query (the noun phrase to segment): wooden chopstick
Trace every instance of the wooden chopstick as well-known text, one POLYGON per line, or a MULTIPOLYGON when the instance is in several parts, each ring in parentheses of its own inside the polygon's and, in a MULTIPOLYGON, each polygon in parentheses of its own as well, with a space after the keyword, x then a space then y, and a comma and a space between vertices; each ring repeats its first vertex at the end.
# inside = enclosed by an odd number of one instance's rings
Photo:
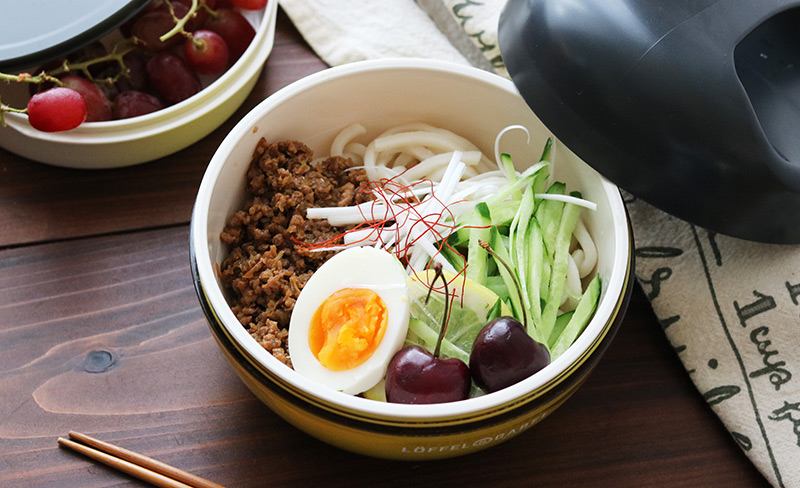
POLYGON ((68 436, 73 440, 59 437, 57 442, 60 446, 68 448, 109 466, 160 488, 224 488, 223 486, 151 458, 77 432, 71 431, 68 436))

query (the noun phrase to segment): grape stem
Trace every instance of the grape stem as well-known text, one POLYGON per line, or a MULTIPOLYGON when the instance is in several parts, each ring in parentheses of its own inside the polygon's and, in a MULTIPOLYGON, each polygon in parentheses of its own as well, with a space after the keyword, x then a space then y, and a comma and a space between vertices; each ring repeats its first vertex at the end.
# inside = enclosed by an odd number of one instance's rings
MULTIPOLYGON (((37 84, 45 82, 52 82, 61 87, 63 84, 59 79, 43 72, 37 75, 32 75, 28 73, 12 74, 0 73, 0 80, 7 82, 18 82, 33 83, 37 84)), ((4 115, 6 112, 26 114, 28 108, 20 109, 4 105, 0 99, 0 127, 5 127, 7 126, 4 115)))
MULTIPOLYGON (((90 81, 103 82, 110 84, 116 82, 123 74, 127 75, 128 69, 123 61, 124 56, 136 49, 135 44, 124 41, 114 45, 111 52, 105 55, 93 58, 86 61, 74 63, 70 63, 65 59, 60 67, 50 71, 50 75, 56 75, 73 71, 81 71, 90 81), (120 72, 113 77, 109 77, 102 80, 98 80, 94 78, 89 70, 92 65, 110 61, 115 61, 121 68, 120 72)), ((57 78, 48 81, 54 81, 61 85, 57 78)))
POLYGON ((449 319, 449 294, 447 286, 447 280, 444 276, 442 270, 442 265, 438 262, 433 265, 435 273, 434 277, 429 286, 429 290, 424 303, 427 304, 433 289, 433 286, 437 279, 441 279, 444 285, 444 311, 439 334, 433 356, 437 359, 439 356, 442 342, 445 335, 449 319))
POLYGON ((12 74, 0 73, 0 80, 8 82, 22 82, 38 84, 45 82, 51 82, 61 86, 63 85, 59 79, 44 72, 37 75, 32 75, 28 73, 12 74))
POLYGON ((185 31, 184 27, 190 18, 194 16, 198 9, 198 0, 192 0, 192 4, 186 15, 180 19, 175 16, 174 8, 169 0, 165 0, 165 2, 169 8, 171 14, 176 22, 175 26, 169 31, 159 38, 163 42, 164 42, 177 34, 185 35, 191 38, 191 34, 185 31))
MULTIPOLYGON (((514 271, 491 247, 488 243, 480 239, 477 243, 484 249, 496 260, 507 269, 512 279, 520 299, 520 303, 524 303, 521 288, 514 271)), ((523 325, 526 331, 527 330, 528 322, 527 312, 525 306, 521 305, 523 320, 523 325)))

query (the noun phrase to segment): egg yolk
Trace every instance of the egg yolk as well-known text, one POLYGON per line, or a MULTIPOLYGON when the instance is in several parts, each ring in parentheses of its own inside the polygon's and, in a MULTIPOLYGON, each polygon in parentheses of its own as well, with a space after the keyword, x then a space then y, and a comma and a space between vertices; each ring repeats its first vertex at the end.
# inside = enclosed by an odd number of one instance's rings
POLYGON ((387 308, 382 298, 375 292, 368 289, 344 288, 333 293, 322 303, 313 316, 309 328, 309 343, 311 351, 322 365, 332 371, 349 370, 365 362, 373 353, 381 342, 387 326, 387 308))

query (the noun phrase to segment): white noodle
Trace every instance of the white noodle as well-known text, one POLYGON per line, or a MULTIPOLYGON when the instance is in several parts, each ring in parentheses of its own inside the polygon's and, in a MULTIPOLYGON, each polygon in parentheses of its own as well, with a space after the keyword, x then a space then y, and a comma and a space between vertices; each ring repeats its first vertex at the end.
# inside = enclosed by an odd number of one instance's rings
POLYGON ((574 232, 574 235, 580 247, 574 251, 574 257, 580 273, 580 277, 584 278, 589 275, 596 265, 597 259, 597 250, 595 244, 582 219, 580 219, 574 232))
POLYGON ((358 123, 354 123, 341 131, 335 138, 331 146, 330 155, 333 156, 340 156, 344 153, 344 149, 348 142, 349 142, 357 137, 366 133, 366 128, 362 125, 358 123))

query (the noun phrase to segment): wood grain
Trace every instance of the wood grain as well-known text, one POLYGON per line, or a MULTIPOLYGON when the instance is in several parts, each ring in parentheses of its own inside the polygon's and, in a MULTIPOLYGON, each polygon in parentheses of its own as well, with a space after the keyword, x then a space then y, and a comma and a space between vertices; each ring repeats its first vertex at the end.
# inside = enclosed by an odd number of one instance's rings
POLYGON ((148 486, 139 481, 57 447, 56 439, 73 429, 141 453, 229 487, 461 485, 637 487, 641 486, 766 487, 765 483, 694 388, 655 319, 642 292, 636 289, 625 321, 602 361, 583 387, 556 413, 527 433, 476 455, 429 463, 404 463, 370 459, 325 445, 291 427, 258 401, 227 366, 207 327, 192 286, 188 252, 188 222, 196 188, 213 150, 235 120, 269 93, 324 66, 281 13, 275 49, 256 88, 238 114, 198 144, 162 160, 135 167, 108 171, 80 171, 48 167, 0 151, 0 486, 18 488, 148 486))

